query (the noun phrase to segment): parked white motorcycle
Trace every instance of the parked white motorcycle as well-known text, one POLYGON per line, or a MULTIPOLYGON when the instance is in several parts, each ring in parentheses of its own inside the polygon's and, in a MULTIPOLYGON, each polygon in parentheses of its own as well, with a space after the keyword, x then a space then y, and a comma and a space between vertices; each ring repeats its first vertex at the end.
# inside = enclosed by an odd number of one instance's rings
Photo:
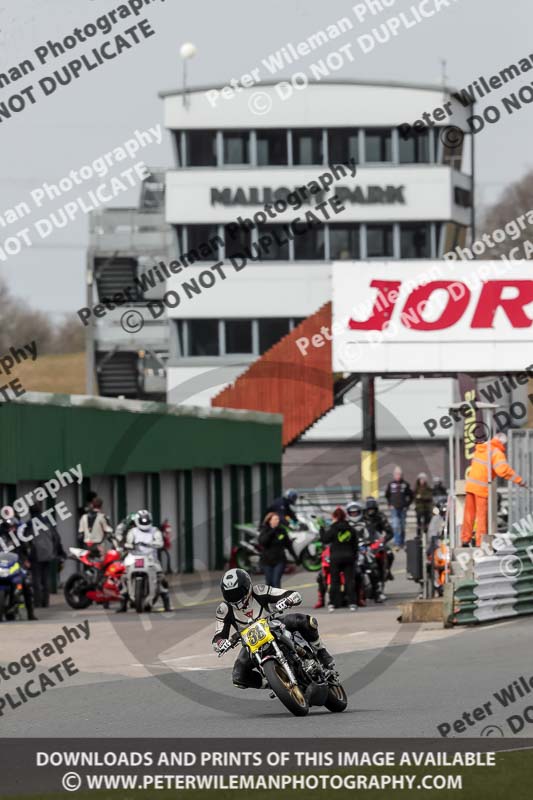
MULTIPOLYGON (((325 523, 319 513, 311 512, 298 512, 298 523, 288 527, 288 532, 292 542, 294 550, 298 560, 307 571, 318 571, 321 567, 321 555, 323 547, 320 541, 320 527, 325 523)), ((233 555, 237 567, 251 571, 260 571, 259 563, 261 551, 258 544, 258 526, 254 524, 242 524, 235 527, 241 531, 242 537, 238 544, 234 549, 233 555)), ((292 563, 292 558, 288 555, 288 562, 292 563)))
POLYGON ((126 582, 129 599, 138 614, 151 609, 155 603, 160 593, 158 574, 160 567, 159 563, 152 554, 133 550, 126 555, 123 562, 126 569, 126 582))

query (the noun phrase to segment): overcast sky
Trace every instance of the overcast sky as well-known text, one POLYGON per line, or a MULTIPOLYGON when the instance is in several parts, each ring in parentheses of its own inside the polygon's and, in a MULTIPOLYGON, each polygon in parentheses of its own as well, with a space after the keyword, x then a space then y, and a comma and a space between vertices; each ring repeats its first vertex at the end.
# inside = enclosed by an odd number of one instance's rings
MULTIPOLYGON (((73 50, 71 59, 146 16, 157 34, 133 48, 58 90, 48 98, 37 92, 38 102, 0 124, 0 217, 44 182, 57 183, 61 177, 122 144, 137 129, 146 129, 162 122, 162 103, 157 92, 178 86, 181 70, 179 47, 185 40, 194 42, 199 52, 190 65, 190 85, 218 84, 260 65, 261 59, 291 41, 294 45, 345 15, 355 21, 355 29, 342 40, 355 42, 356 37, 393 15, 419 4, 420 0, 399 0, 383 13, 359 24, 352 13, 354 3, 338 0, 272 0, 226 0, 155 0, 140 17, 122 20, 107 37, 98 36, 73 50)), ((509 0, 505 3, 488 0, 448 0, 451 7, 407 30, 401 28, 397 37, 365 56, 355 44, 356 61, 337 73, 340 77, 431 83, 441 83, 441 59, 446 59, 448 84, 462 87, 481 75, 489 76, 533 53, 531 38, 533 11, 531 0, 509 0)), ((70 313, 83 304, 88 218, 84 217, 0 264, 0 272, 7 280, 13 294, 25 297, 32 306, 53 313, 70 313)), ((121 4, 116 0, 0 0, 0 72, 4 73, 27 57, 37 63, 33 50, 49 40, 59 39, 121 4)), ((519 178, 533 166, 532 137, 533 104, 485 129, 477 138, 478 203, 493 202, 506 185, 519 178)), ((65 63, 65 58, 59 58, 0 90, 0 103, 65 63)), ((165 131, 162 144, 146 147, 139 155, 148 165, 172 167, 170 137, 165 131)), ((117 198, 117 206, 136 203, 136 189, 117 198)), ((0 241, 25 225, 23 221, 0 229, 0 241)), ((513 91, 533 79, 533 71, 516 80, 513 91)), ((63 201, 42 207, 46 214, 63 201)), ((95 188, 100 179, 81 188, 95 188)), ((299 61, 302 66, 316 58, 299 61)))

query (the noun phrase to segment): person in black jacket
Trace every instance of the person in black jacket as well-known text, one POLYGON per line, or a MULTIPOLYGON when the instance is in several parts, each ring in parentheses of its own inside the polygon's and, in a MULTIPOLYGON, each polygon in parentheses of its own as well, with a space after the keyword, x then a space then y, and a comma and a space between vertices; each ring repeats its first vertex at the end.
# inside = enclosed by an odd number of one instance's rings
POLYGON ((394 542, 397 549, 403 548, 405 541, 405 532, 406 516, 407 510, 413 499, 413 492, 408 482, 403 479, 403 474, 401 468, 397 466, 393 472, 393 480, 388 483, 385 494, 391 513, 391 521, 394 534, 394 542))
POLYGON ((298 493, 293 489, 288 489, 283 496, 273 500, 266 512, 267 514, 272 512, 278 514, 282 523, 284 523, 287 518, 296 523, 298 522, 297 515, 293 508, 298 498, 298 493))
POLYGON ((341 593, 341 571, 344 575, 344 591, 351 611, 357 611, 355 584, 355 570, 358 551, 358 540, 356 531, 346 517, 346 512, 338 506, 333 513, 333 523, 329 528, 321 533, 322 543, 330 546, 331 599, 329 607, 329 612, 341 607, 342 602, 341 593))
MULTIPOLYGON (((372 497, 368 497, 365 503, 364 520, 368 533, 369 543, 371 544, 381 539, 386 546, 394 536, 393 529, 383 514, 379 510, 378 502, 372 497)), ((392 565, 394 561, 394 555, 387 545, 386 552, 386 561, 380 561, 381 577, 383 584, 388 580, 394 580, 391 570, 392 565)))
POLYGON ((56 562, 62 562, 67 558, 57 528, 44 519, 39 502, 29 507, 31 521, 25 525, 33 535, 31 542, 31 554, 30 559, 32 567, 32 572, 35 603, 37 607, 45 608, 49 606, 50 590, 52 571, 56 562), (34 526, 34 520, 38 520, 42 525, 34 526))
POLYGON ((274 512, 270 512, 266 516, 260 529, 259 544, 262 548, 261 563, 264 572, 266 585, 276 588, 281 588, 281 579, 286 565, 286 549, 290 552, 295 561, 299 561, 294 551, 292 542, 285 527, 281 525, 280 515, 274 512))

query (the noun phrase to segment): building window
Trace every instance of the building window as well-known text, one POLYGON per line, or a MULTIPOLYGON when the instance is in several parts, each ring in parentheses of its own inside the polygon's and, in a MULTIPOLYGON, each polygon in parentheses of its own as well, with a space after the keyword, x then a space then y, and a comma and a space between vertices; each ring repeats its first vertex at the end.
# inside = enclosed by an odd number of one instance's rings
POLYGON ((276 343, 287 334, 289 333, 290 323, 289 319, 266 318, 258 320, 259 335, 259 342, 260 354, 262 354, 276 343))
POLYGON ((219 349, 218 320, 212 319, 199 319, 195 320, 189 320, 188 326, 189 352, 189 356, 218 356, 220 351, 219 349))
POLYGON ((259 226, 258 231, 258 238, 262 261, 263 260, 289 261, 290 257, 288 231, 285 225, 278 224, 276 225, 269 225, 259 226), (261 237, 268 237, 268 239, 261 239, 261 237))
POLYGON ((293 230, 295 234, 294 243, 294 256, 296 260, 322 260, 325 258, 324 235, 324 227, 320 224, 305 230, 307 223, 293 224, 293 230))
POLYGON ((429 223, 414 223, 412 224, 402 224, 400 228, 400 246, 401 258, 407 259, 426 258, 431 258, 431 240, 430 227, 429 223))
POLYGON ((336 129, 328 129, 329 164, 346 164, 352 159, 359 164, 358 131, 355 129, 340 128, 336 129))
POLYGON ((430 163, 430 157, 429 130, 411 133, 408 139, 404 139, 400 134, 399 138, 399 160, 401 164, 420 163, 430 163))
POLYGON ((196 261, 212 261, 218 259, 218 245, 216 239, 218 235, 218 229, 216 225, 187 225, 187 251, 180 254, 186 257, 189 263, 193 263, 196 261))
POLYGON ((225 321, 225 350, 226 354, 248 354, 253 352, 252 335, 252 321, 248 319, 230 320, 225 321))
POLYGON ((250 164, 250 131, 223 131, 223 159, 225 165, 235 165, 250 164))
POLYGON ((261 130, 256 132, 257 150, 257 162, 258 166, 284 166, 288 164, 287 132, 283 130, 279 131, 261 130))
POLYGON ((216 132, 207 130, 199 130, 195 131, 186 131, 187 149, 187 165, 192 167, 205 166, 216 166, 217 162, 216 149, 216 132))
POLYGON ((393 237, 393 225, 367 225, 367 257, 372 258, 394 258, 393 237))
POLYGON ((235 231, 234 222, 224 228, 225 250, 225 258, 228 259, 231 257, 245 254, 246 248, 251 248, 251 232, 239 226, 235 231))
POLYGON ((365 131, 365 161, 369 163, 392 162, 392 144, 391 131, 388 129, 370 129, 365 131))
POLYGON ((330 260, 360 259, 359 234, 359 225, 355 224, 331 224, 329 227, 330 249, 330 260))
POLYGON ((323 138, 321 129, 315 130, 292 130, 293 146, 293 161, 294 165, 323 165, 323 138))

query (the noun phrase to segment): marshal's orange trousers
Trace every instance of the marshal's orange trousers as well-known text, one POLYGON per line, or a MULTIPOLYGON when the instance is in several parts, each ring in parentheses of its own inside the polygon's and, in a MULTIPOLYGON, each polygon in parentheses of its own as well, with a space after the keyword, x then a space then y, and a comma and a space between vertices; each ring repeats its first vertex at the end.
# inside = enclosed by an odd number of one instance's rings
POLYGON ((487 533, 488 519, 488 498, 467 492, 466 497, 463 523, 461 531, 461 540, 463 544, 469 543, 472 539, 474 520, 476 524, 476 545, 478 548, 481 544, 481 537, 487 533))

